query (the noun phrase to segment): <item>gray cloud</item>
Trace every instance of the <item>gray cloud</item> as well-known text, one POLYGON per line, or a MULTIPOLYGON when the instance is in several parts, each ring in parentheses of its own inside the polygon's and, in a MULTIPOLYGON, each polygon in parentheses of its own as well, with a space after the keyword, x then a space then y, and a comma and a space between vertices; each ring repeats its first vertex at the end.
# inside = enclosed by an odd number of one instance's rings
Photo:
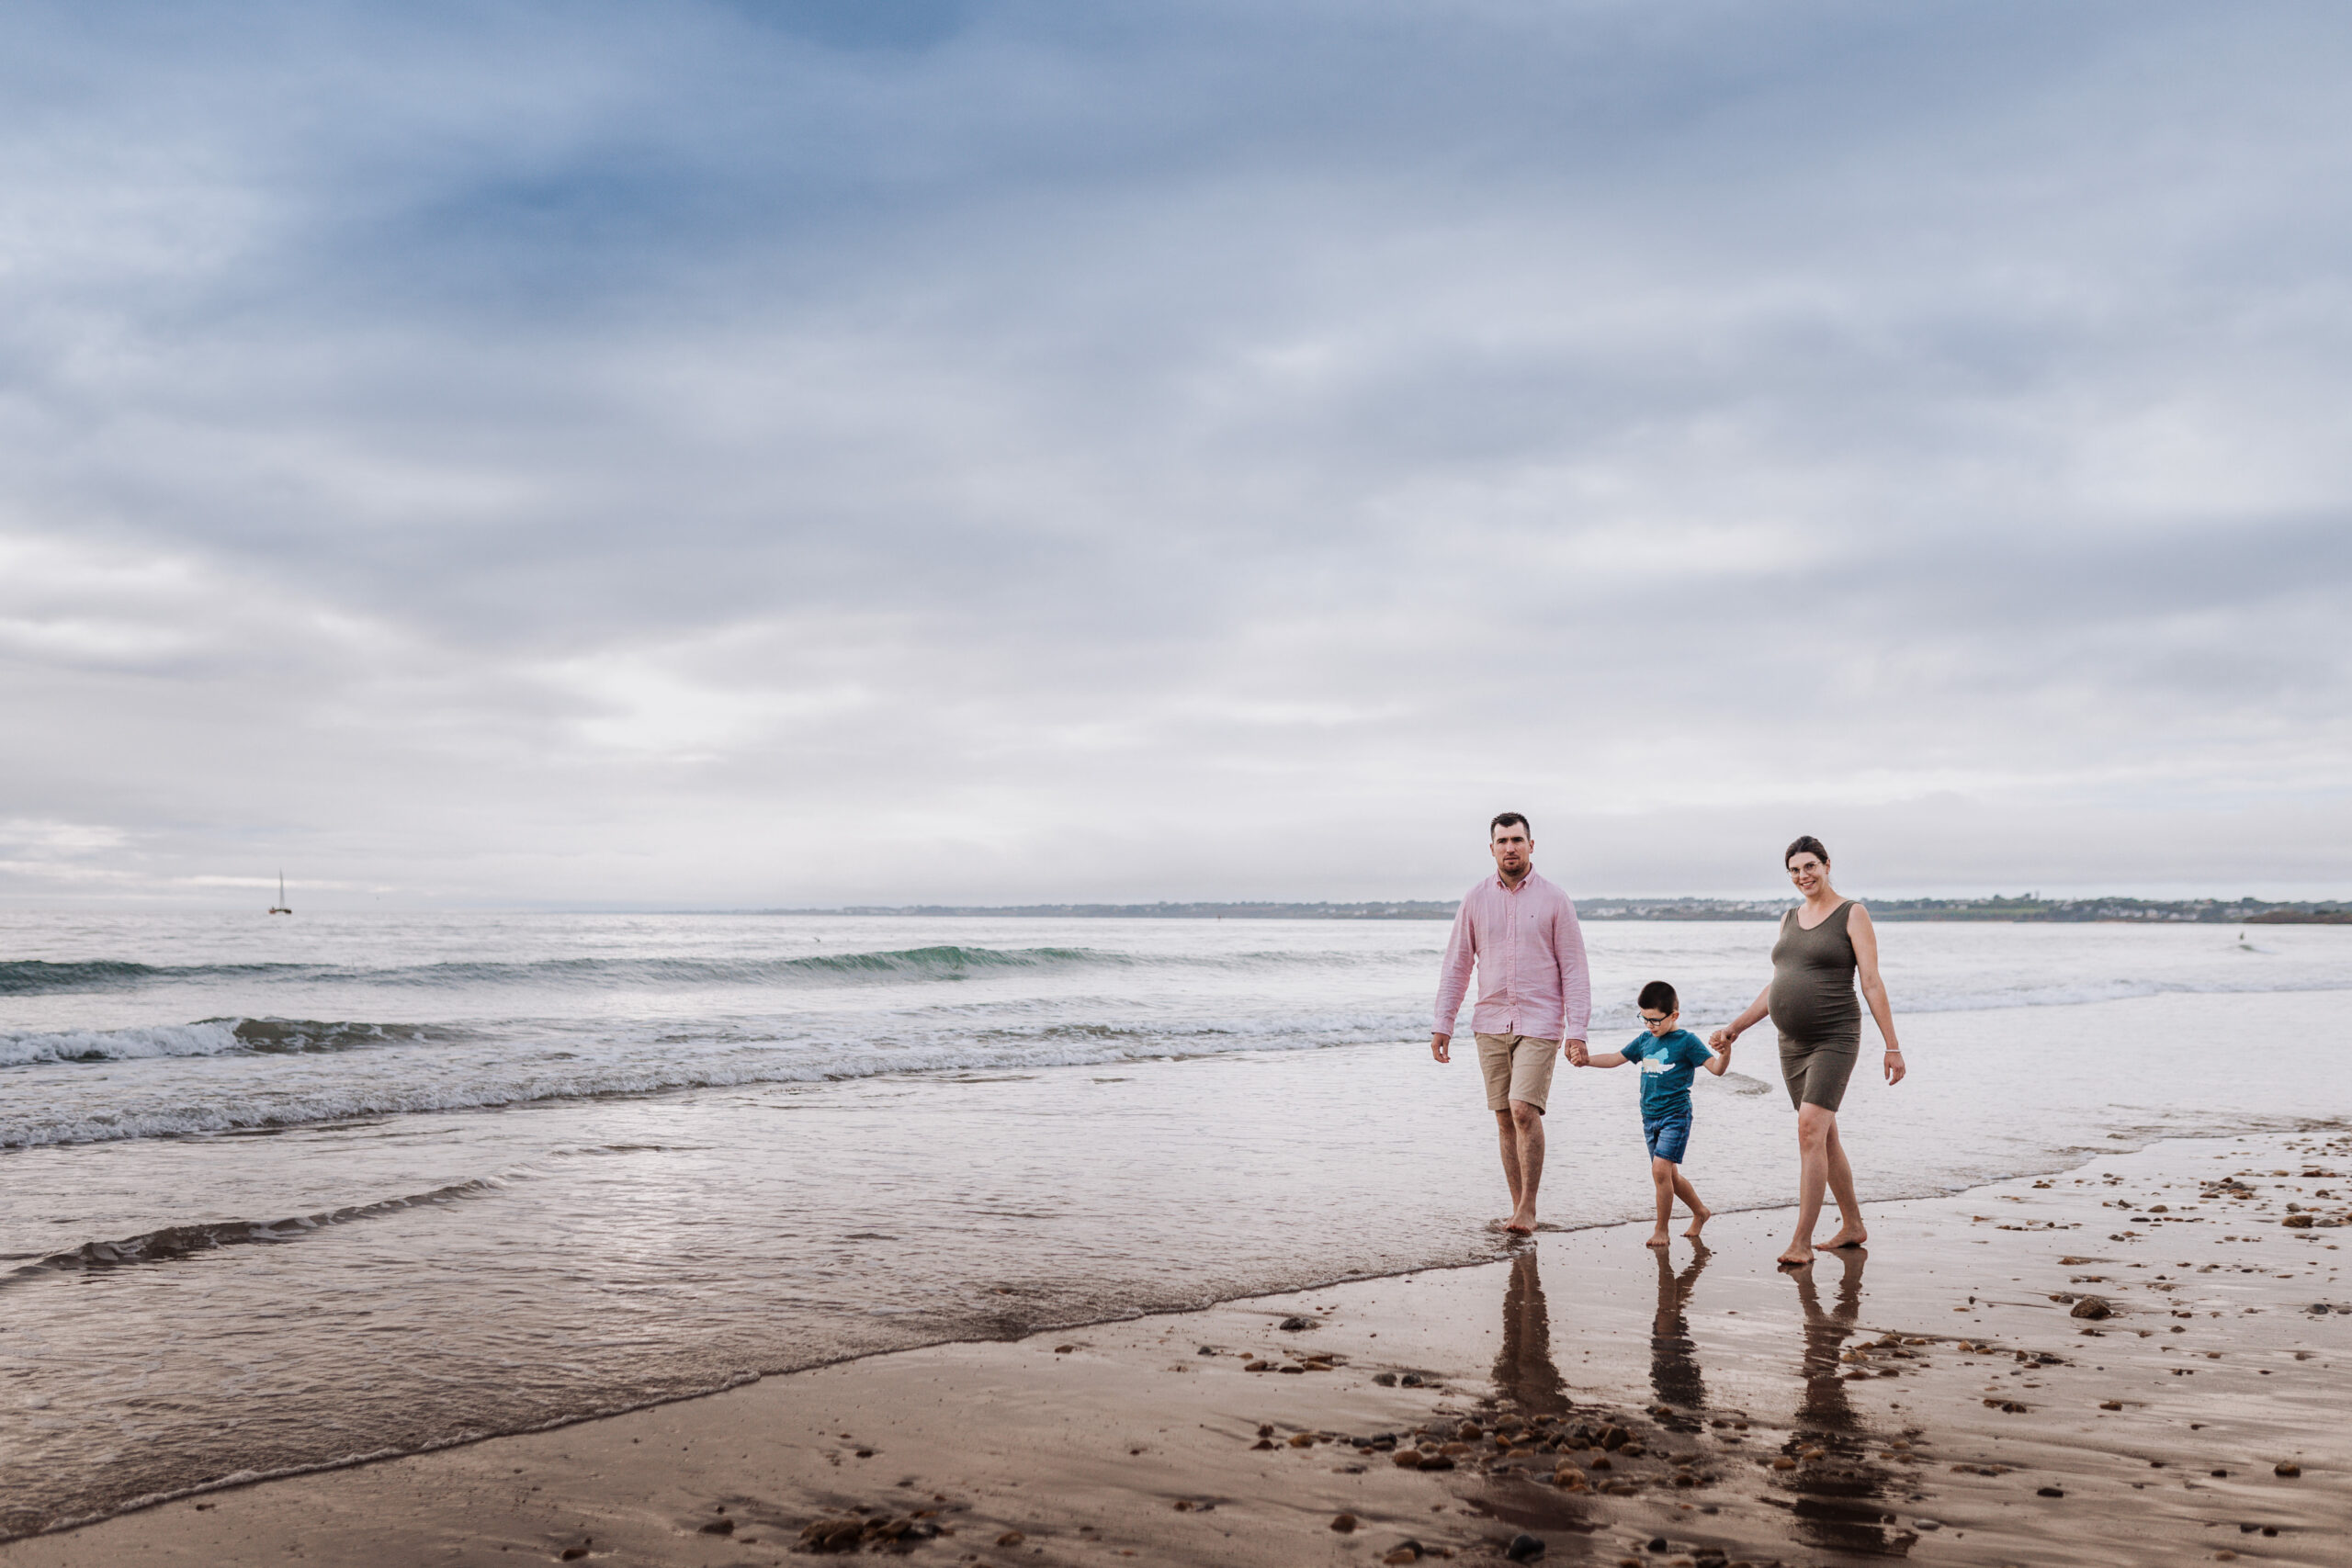
POLYGON ((2352 872, 2344 637, 2352 595, 2345 39, 2315 8, 1601 5, 1131 6, 741 4, 17 12, 0 124, 0 686, 21 734, 0 785, 0 897, 206 899, 277 862, 348 898, 706 902, 1430 894, 1467 875, 1486 814, 1518 805, 1588 891, 1748 890, 1791 831, 1821 830, 1871 887, 2340 889, 2352 872))

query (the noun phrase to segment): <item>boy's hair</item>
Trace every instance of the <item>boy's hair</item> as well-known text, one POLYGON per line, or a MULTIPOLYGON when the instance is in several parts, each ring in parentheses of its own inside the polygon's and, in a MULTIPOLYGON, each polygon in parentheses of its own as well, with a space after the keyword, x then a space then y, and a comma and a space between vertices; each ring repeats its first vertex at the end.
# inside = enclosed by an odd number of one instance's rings
POLYGON ((1528 837, 1532 840, 1532 826, 1524 816, 1516 812, 1505 811, 1493 818, 1490 822, 1490 842, 1496 829, 1507 826, 1517 826, 1525 829, 1528 837))
POLYGON ((1679 1010, 1679 999, 1675 988, 1669 984, 1661 980, 1655 980, 1646 984, 1638 995, 1637 1005, 1643 1009, 1654 1009, 1663 1013, 1671 1014, 1679 1010))

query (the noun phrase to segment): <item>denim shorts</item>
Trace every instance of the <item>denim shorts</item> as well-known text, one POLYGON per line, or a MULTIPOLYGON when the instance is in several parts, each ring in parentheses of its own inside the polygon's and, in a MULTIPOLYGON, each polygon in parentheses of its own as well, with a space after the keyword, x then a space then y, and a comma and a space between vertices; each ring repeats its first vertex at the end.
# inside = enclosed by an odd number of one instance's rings
POLYGON ((1679 1165, 1684 1158, 1693 1122, 1691 1111, 1685 1110, 1669 1115, 1644 1119, 1645 1141, 1649 1153, 1653 1158, 1663 1158, 1679 1165))

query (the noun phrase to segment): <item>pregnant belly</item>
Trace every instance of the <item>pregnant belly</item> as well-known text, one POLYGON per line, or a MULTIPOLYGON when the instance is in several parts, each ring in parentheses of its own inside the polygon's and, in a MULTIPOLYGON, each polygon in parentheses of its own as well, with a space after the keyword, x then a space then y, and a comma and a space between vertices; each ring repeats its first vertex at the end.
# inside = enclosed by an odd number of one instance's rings
POLYGON ((1778 1032, 1793 1040, 1833 1042, 1859 1039, 1861 1011, 1857 995, 1849 988, 1833 988, 1810 976, 1787 981, 1776 980, 1768 1004, 1778 1032))

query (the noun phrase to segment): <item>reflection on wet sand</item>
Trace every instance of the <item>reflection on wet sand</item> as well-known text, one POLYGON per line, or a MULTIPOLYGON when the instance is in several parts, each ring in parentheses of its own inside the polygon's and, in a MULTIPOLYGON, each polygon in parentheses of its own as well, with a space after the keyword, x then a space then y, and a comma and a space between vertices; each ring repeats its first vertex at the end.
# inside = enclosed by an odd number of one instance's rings
MULTIPOLYGON (((1645 1438, 1637 1420, 1597 1405, 1576 1411, 1551 1348, 1551 1322, 1535 1247, 1513 1257, 1504 1295, 1500 1345, 1491 1371, 1496 1397, 1486 1421, 1498 1451, 1486 1464, 1465 1456, 1461 1462, 1486 1472, 1487 1484, 1464 1501, 1479 1515, 1522 1529, 1588 1533, 1596 1528, 1589 1506, 1600 1495, 1633 1495, 1643 1484, 1705 1485, 1696 1475, 1645 1474, 1645 1441, 1657 1458, 1688 1470, 1690 1458, 1664 1434, 1700 1435, 1711 1420, 1709 1391, 1690 1315, 1696 1284, 1714 1256, 1701 1245, 1678 1270, 1669 1253, 1657 1252, 1657 1289, 1649 1337, 1652 1403, 1646 1413, 1662 1431, 1645 1438), (1551 1452, 1590 1473, 1590 1493, 1578 1474, 1573 1490, 1536 1487, 1516 1461, 1551 1452)), ((1788 1510, 1794 1539, 1815 1551, 1859 1556, 1904 1557, 1917 1540, 1888 1509, 1910 1486, 1873 1449, 1872 1433, 1849 1396, 1846 1380, 1871 1374, 1844 1358, 1860 1327, 1865 1254, 1831 1252, 1792 1276, 1803 1312, 1800 1396, 1781 1461, 1764 1473, 1788 1510), (1835 1268, 1834 1284, 1815 1280, 1835 1268)), ((1739 1412, 1724 1412, 1713 1424, 1747 1429, 1739 1412)))
POLYGON ((1651 1334, 1651 1381, 1660 1404, 1670 1408, 1683 1420, 1672 1422, 1680 1429, 1696 1429, 1691 1418, 1706 1405, 1706 1390, 1687 1314, 1691 1290, 1713 1254, 1702 1243, 1695 1244, 1692 1258, 1678 1275, 1664 1247, 1656 1250, 1658 1273, 1657 1303, 1651 1334))
POLYGON ((1504 1300, 1501 1344, 1492 1375, 1498 1394, 1516 1402, 1520 1410, 1529 1416, 1559 1413, 1570 1408, 1565 1382, 1552 1357, 1549 1315, 1540 1277, 1536 1249, 1528 1247, 1514 1258, 1504 1300))
POLYGON ((1498 1413, 1488 1417, 1501 1453, 1485 1470, 1485 1485, 1462 1499, 1472 1511, 1510 1529, 1549 1535, 1589 1534, 1594 1529, 1587 1494, 1538 1483, 1519 1463, 1531 1459, 1537 1472, 1550 1472, 1561 1446, 1572 1404, 1551 1349, 1551 1325, 1535 1248, 1531 1245, 1514 1256, 1504 1295, 1501 1342, 1492 1371, 1498 1413))
POLYGON ((1902 1483, 1870 1453, 1871 1434, 1848 1396, 1842 1358, 1847 1341, 1857 1332, 1866 1252, 1857 1249, 1820 1255, 1822 1260, 1793 1273, 1805 1319, 1802 1369, 1804 1391, 1784 1453, 1798 1462, 1780 1484, 1797 1495, 1792 1513, 1799 1539, 1826 1550, 1869 1555, 1906 1556, 1915 1538, 1898 1528, 1882 1500, 1902 1483), (1834 1305, 1825 1311, 1814 1276, 1832 1258, 1840 1269, 1834 1305))

